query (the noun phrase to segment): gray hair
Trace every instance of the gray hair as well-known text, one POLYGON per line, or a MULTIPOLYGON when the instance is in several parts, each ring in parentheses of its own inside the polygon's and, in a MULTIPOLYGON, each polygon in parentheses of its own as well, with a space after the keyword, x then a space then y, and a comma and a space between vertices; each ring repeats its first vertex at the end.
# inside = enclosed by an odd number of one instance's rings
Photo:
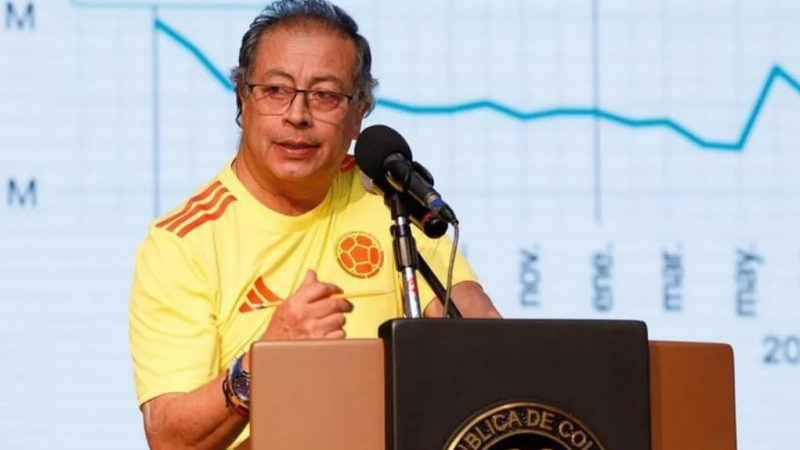
POLYGON ((307 21, 329 27, 349 38, 356 44, 356 64, 354 76, 356 88, 354 100, 365 104, 365 116, 375 108, 374 90, 378 83, 373 77, 371 72, 372 58, 369 44, 365 38, 358 33, 358 26, 352 17, 339 7, 325 0, 277 0, 265 8, 253 21, 243 37, 239 53, 238 66, 231 70, 230 79, 235 88, 237 105, 236 123, 241 126, 242 97, 247 95, 247 83, 254 67, 258 44, 262 36, 268 31, 283 23, 287 25, 297 25, 307 21))

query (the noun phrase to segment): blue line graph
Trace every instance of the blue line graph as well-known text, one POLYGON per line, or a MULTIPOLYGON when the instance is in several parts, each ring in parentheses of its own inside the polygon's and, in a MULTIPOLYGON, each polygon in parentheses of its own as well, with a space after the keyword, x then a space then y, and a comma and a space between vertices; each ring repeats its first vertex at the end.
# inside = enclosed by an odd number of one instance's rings
POLYGON ((155 19, 154 25, 156 30, 163 33, 184 48, 196 58, 199 62, 212 76, 215 80, 228 90, 233 91, 234 87, 232 83, 209 59, 199 48, 172 28, 159 19, 155 19))
MULTIPOLYGON (((448 105, 416 105, 384 98, 378 98, 375 104, 379 107, 415 115, 451 115, 480 110, 487 110, 501 114, 520 121, 529 122, 568 117, 594 118, 632 128, 667 128, 702 149, 732 152, 740 152, 744 149, 760 115, 766 101, 776 82, 783 81, 800 94, 800 82, 777 64, 770 71, 742 130, 735 141, 721 141, 704 138, 676 121, 666 117, 644 118, 627 117, 621 114, 594 107, 561 107, 528 111, 521 111, 491 100, 479 100, 448 105)), ((213 78, 225 88, 232 91, 234 86, 227 78, 196 45, 160 19, 156 19, 154 25, 156 30, 173 40, 195 57, 202 66, 210 73, 213 78)))

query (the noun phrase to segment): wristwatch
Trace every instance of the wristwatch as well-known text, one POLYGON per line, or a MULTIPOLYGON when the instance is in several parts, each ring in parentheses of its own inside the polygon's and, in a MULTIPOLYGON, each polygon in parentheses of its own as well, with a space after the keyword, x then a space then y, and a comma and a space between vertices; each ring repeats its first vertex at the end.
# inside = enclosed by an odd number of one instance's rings
POLYGON ((250 393, 250 376, 248 372, 244 370, 243 365, 244 354, 235 361, 233 366, 229 369, 225 380, 223 384, 223 391, 225 395, 227 407, 245 417, 249 417, 250 393))
POLYGON ((249 408, 250 394, 250 374, 243 369, 243 362, 244 356, 240 356, 236 361, 233 367, 231 375, 231 380, 234 394, 245 403, 249 408))

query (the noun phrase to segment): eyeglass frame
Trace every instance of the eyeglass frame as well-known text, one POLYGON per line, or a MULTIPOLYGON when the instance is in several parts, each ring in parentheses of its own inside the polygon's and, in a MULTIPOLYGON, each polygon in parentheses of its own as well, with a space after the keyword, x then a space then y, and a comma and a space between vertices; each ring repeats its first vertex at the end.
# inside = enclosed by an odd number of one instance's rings
POLYGON ((320 91, 342 96, 348 100, 347 108, 349 108, 359 95, 358 91, 352 94, 348 94, 328 89, 299 89, 284 85, 272 83, 255 83, 245 82, 245 85, 250 93, 253 94, 253 87, 267 87, 274 86, 293 90, 293 96, 287 104, 287 109, 280 114, 284 114, 289 111, 297 96, 301 92, 310 112, 311 110, 310 104, 308 101, 308 93, 319 92, 320 91))

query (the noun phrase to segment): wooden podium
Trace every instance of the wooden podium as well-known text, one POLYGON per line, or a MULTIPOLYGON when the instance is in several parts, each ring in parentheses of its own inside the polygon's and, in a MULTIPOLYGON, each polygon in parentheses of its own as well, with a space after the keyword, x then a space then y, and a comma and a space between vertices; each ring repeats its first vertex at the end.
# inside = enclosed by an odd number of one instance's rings
MULTIPOLYGON (((439 375, 426 378, 425 371, 435 372, 436 358, 427 361, 421 377, 416 377, 410 391, 395 379, 402 370, 386 361, 398 350, 386 338, 362 340, 258 342, 252 346, 252 382, 251 437, 238 450, 385 450, 414 447, 404 443, 387 428, 402 428, 405 434, 425 433, 427 429, 444 428, 453 438, 447 446, 420 450, 459 450, 557 448, 576 450, 614 450, 624 446, 624 437, 615 444, 601 442, 614 437, 613 426, 633 436, 640 427, 652 450, 736 450, 733 353, 730 346, 722 344, 649 341, 645 343, 644 391, 608 386, 620 399, 619 408, 600 394, 596 406, 589 398, 587 411, 573 416, 566 399, 551 395, 552 405, 567 406, 563 415, 546 405, 527 407, 530 417, 523 419, 523 409, 502 413, 502 406, 488 413, 482 425, 473 420, 472 432, 462 426, 461 435, 445 417, 448 405, 439 411, 443 419, 420 407, 428 396, 432 398, 431 409, 440 402, 438 392, 459 397, 459 380, 470 375, 454 376, 451 383, 439 375), (526 432, 521 425, 538 423, 539 428, 529 428, 527 432, 541 434, 543 442, 558 442, 562 447, 502 444, 501 430, 515 428, 509 418, 518 418, 519 433, 526 432), (625 415, 623 403, 634 400, 649 406, 640 423, 625 415), (435 417, 407 428, 395 415, 435 417), (393 396, 419 396, 421 403, 393 405, 393 396), (609 423, 593 428, 604 432, 592 434, 593 424, 604 420, 609 423), (650 398, 623 399, 627 395, 650 398), (614 422, 616 413, 625 420, 614 422), (585 425, 585 433, 578 430, 579 425, 585 425)), ((597 340, 584 338, 560 348, 527 349, 534 346, 506 346, 495 351, 509 354, 511 360, 526 351, 539 351, 536 361, 546 361, 548 353, 554 353, 553 360, 571 364, 564 349, 574 349, 577 342, 587 346, 608 347, 597 340)), ((500 370, 481 368, 483 359, 477 354, 474 368, 476 376, 507 378, 507 367, 500 370)), ((518 321, 517 328, 534 330, 546 338, 548 321, 518 321)), ((528 365, 535 375, 555 366, 539 367, 523 355, 515 364, 528 365)), ((589 380, 603 376, 596 367, 576 376, 575 380, 589 380)), ((587 321, 562 325, 580 328, 599 321, 587 321)), ((467 342, 464 347, 451 350, 468 356, 471 348, 467 342)), ((483 355, 495 365, 501 354, 483 355)), ((620 362, 620 371, 625 370, 627 377, 636 376, 620 362)), ((593 396, 591 382, 587 391, 580 391, 584 397, 593 396)), ((514 392, 509 386, 496 386, 503 392, 514 392)), ((615 367, 607 367, 610 376, 615 378, 615 367)), ((423 327, 416 335, 426 337, 427 330, 423 327)), ((445 329, 439 337, 451 334, 445 329)), ((459 401, 450 401, 455 409, 459 401)))

